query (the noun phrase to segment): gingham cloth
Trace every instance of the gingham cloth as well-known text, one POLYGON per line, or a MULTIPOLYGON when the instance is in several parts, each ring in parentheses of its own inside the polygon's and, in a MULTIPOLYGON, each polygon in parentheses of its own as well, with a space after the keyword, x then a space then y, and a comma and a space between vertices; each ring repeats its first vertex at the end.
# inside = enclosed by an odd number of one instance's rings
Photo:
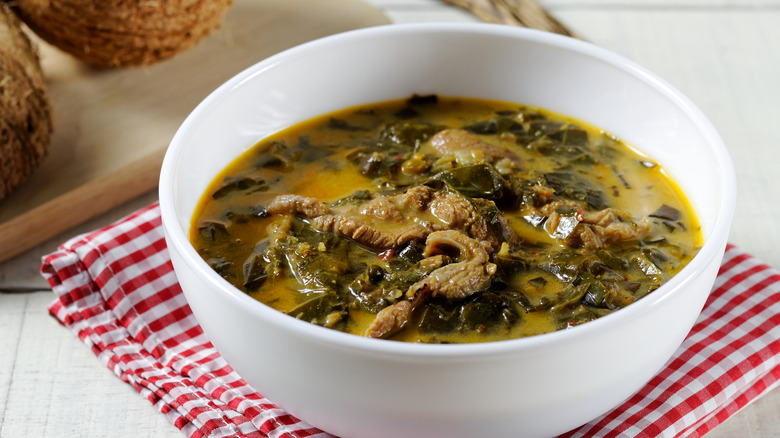
MULTIPOLYGON (((49 307, 51 314, 89 346, 101 362, 134 388, 188 437, 331 437, 290 415, 256 392, 234 372, 206 339, 184 299, 172 269, 163 237, 159 209, 156 203, 102 229, 72 239, 43 259, 42 272, 58 298, 49 307)), ((780 273, 731 245, 727 249, 714 289, 696 325, 669 363, 647 385, 619 407, 592 422, 564 435, 568 437, 699 437, 777 385, 780 378, 780 273)))

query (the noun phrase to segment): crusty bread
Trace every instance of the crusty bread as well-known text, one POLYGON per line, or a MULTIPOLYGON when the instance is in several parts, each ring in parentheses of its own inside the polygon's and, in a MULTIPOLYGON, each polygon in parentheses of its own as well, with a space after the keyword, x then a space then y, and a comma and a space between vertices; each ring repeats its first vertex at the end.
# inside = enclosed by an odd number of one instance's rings
POLYGON ((36 49, 21 29, 19 21, 4 3, 0 3, 0 199, 4 198, 22 183, 40 164, 48 153, 52 131, 51 110, 45 84, 36 49))
POLYGON ((192 46, 221 25, 224 14, 232 3, 232 0, 47 0, 14 0, 16 12, 34 32, 53 45, 92 65, 103 67, 143 66, 169 57, 192 46))

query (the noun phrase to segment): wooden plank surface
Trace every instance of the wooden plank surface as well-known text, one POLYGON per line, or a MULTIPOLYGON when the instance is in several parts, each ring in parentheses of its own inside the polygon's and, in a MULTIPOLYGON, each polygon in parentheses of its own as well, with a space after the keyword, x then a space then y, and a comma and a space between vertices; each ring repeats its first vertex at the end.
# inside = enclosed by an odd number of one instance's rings
POLYGON ((207 94, 236 73, 272 54, 302 42, 338 32, 371 25, 387 23, 387 19, 375 9, 355 0, 320 2, 309 0, 236 0, 226 15, 222 28, 193 48, 166 61, 143 68, 108 70, 93 69, 40 41, 42 67, 46 77, 54 115, 54 131, 50 153, 43 164, 21 188, 0 203, 0 261, 5 260, 82 222, 121 204, 155 187, 164 150, 178 127, 187 115, 207 94))
POLYGON ((0 437, 101 437, 130 436, 139 438, 166 437, 182 437, 181 433, 174 427, 129 385, 122 382, 108 369, 102 366, 90 350, 68 330, 61 326, 43 310, 52 299, 50 291, 22 295, 0 295, 0 329, 4 335, 0 339, 0 419, 0 437), (23 348, 24 345, 36 345, 35 349, 23 348), (9 357, 14 364, 8 368, 9 357))

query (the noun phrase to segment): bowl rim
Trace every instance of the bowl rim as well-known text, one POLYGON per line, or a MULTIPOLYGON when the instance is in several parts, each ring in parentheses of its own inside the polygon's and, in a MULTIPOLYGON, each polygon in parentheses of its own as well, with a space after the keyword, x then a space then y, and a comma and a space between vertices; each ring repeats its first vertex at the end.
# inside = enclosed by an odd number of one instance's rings
POLYGON ((199 103, 183 122, 173 137, 165 154, 160 174, 159 203, 167 245, 174 245, 187 263, 217 289, 224 299, 230 300, 277 327, 297 336, 343 348, 391 356, 411 358, 445 358, 452 360, 512 354, 533 349, 553 348, 557 343, 574 341, 610 325, 620 325, 622 321, 640 316, 669 299, 671 295, 687 286, 716 258, 722 257, 736 203, 736 176, 732 160, 722 139, 704 113, 688 98, 666 81, 628 58, 588 42, 548 32, 505 25, 482 23, 410 23, 382 25, 338 33, 301 44, 266 58, 240 72, 218 87, 199 103), (246 81, 268 69, 311 52, 367 38, 388 38, 401 34, 432 34, 453 32, 467 34, 485 34, 520 40, 525 40, 575 52, 608 64, 633 76, 661 93, 687 115, 707 141, 720 168, 721 193, 717 216, 711 231, 696 256, 676 275, 654 292, 627 307, 584 324, 567 329, 524 338, 468 344, 422 344, 367 338, 322 327, 291 317, 257 301, 230 284, 209 267, 197 253, 179 223, 175 207, 174 181, 176 165, 185 146, 182 137, 217 105, 225 100, 246 81))

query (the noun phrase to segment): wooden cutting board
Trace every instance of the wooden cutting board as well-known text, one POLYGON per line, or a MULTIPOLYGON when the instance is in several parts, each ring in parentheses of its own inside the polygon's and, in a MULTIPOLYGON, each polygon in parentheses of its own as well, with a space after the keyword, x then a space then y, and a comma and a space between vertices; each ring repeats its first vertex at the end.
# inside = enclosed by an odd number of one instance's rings
POLYGON ((270 55, 303 42, 343 31, 389 23, 388 19, 378 10, 358 0, 235 0, 220 30, 189 50, 169 60, 141 69, 95 70, 39 40, 41 63, 46 76, 54 115, 54 131, 50 153, 43 164, 23 186, 0 203, 0 262, 156 187, 163 155, 177 128, 195 106, 214 89, 235 74, 270 55))

